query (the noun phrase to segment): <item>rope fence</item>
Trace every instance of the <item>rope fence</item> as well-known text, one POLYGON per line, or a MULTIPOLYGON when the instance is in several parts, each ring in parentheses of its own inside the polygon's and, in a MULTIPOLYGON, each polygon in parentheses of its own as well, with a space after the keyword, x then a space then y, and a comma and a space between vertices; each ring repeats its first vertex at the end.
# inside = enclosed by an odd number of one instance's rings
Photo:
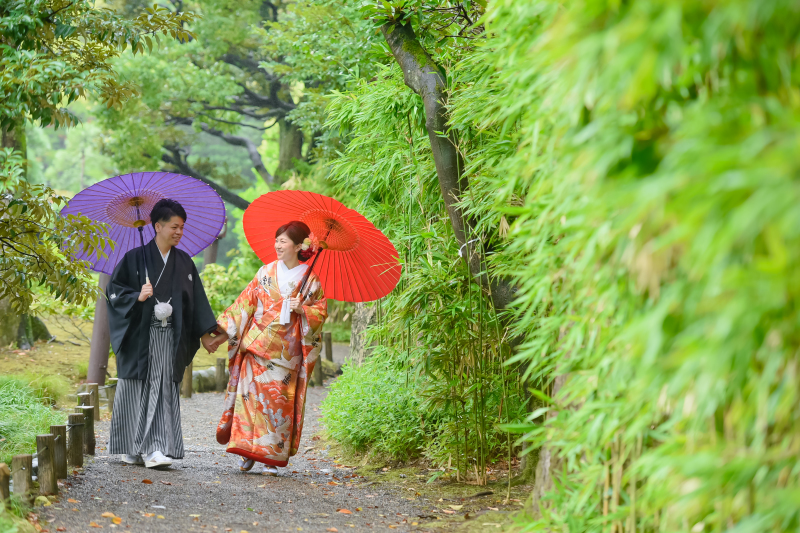
MULTIPOLYGON (((39 486, 38 493, 42 495, 57 495, 59 490, 57 481, 68 477, 68 466, 73 469, 83 467, 83 455, 95 455, 96 437, 94 430, 95 412, 99 413, 99 394, 93 393, 79 396, 78 412, 69 414, 67 424, 51 426, 50 433, 36 436, 37 448, 36 453, 16 455, 12 458, 11 465, 0 463, 0 500, 5 501, 4 505, 10 505, 11 480, 13 479, 13 493, 25 502, 32 503, 36 489, 33 480, 34 472, 37 476, 39 486), (34 459, 38 463, 34 469, 34 459)), ((99 388, 96 384, 87 384, 95 390, 115 388, 117 383, 113 383, 99 388)), ((113 394, 110 393, 108 411, 112 410, 113 394)))

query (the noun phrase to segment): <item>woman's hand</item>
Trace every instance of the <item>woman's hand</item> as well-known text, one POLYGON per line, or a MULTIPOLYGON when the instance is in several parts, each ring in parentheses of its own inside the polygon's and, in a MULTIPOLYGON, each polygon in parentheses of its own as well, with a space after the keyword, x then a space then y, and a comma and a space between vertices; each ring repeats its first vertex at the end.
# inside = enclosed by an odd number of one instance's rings
POLYGON ((203 345, 209 353, 214 353, 218 348, 223 343, 228 340, 228 334, 224 332, 220 332, 217 330, 212 337, 212 333, 207 333, 201 337, 201 341, 203 345))
POLYGON ((143 302, 147 299, 153 295, 153 289, 152 285, 148 282, 142 286, 140 294, 137 301, 143 302))
POLYGON ((302 313, 302 302, 301 298, 297 297, 295 298, 290 298, 289 300, 290 310, 296 313, 302 313))

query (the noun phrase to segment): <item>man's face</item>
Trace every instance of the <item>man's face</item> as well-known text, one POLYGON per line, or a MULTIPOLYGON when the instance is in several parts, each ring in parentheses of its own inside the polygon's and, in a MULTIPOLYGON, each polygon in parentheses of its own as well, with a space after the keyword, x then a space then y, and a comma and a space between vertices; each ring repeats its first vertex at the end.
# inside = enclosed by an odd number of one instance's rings
POLYGON ((161 242, 165 242, 173 246, 177 246, 182 238, 185 222, 180 216, 174 216, 166 223, 157 222, 155 225, 155 230, 158 237, 160 237, 161 242))

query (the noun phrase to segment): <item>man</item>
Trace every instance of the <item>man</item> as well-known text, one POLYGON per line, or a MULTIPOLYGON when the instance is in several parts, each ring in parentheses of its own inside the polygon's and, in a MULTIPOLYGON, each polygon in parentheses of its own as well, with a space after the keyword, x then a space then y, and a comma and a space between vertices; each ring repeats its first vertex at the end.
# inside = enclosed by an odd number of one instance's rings
POLYGON ((184 454, 180 415, 179 390, 185 369, 191 361, 201 342, 211 352, 217 324, 193 261, 187 253, 176 248, 181 239, 187 216, 182 206, 176 201, 164 199, 156 203, 149 215, 157 236, 147 244, 130 250, 116 267, 106 290, 112 346, 117 360, 118 381, 111 426, 109 453, 123 455, 123 461, 130 464, 143 464, 149 468, 172 465, 171 459, 181 459, 184 454))

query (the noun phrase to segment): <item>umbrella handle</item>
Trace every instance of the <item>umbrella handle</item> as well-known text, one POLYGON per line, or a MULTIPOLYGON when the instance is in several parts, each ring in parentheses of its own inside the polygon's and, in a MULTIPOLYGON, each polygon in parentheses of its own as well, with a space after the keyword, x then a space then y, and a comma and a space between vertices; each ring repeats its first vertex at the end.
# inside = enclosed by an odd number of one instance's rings
POLYGON ((305 299, 302 294, 305 287, 309 278, 310 274, 324 248, 320 247, 317 252, 311 265, 306 272, 303 278, 298 294, 301 297, 303 297, 303 301, 305 299))

